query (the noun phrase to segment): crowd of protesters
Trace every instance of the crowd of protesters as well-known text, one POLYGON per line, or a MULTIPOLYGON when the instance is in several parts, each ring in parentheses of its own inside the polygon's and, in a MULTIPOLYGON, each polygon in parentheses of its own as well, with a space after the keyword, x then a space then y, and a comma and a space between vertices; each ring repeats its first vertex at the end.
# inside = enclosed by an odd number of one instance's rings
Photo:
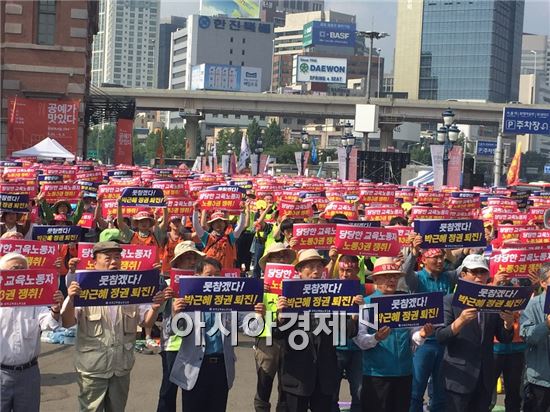
MULTIPOLYGON (((506 272, 490 273, 491 255, 512 243, 518 249, 518 238, 503 239, 497 231, 515 221, 496 221, 488 208, 471 211, 470 219, 484 219, 487 247, 422 248, 423 236, 412 231, 395 256, 343 253, 335 247, 299 248, 293 226, 303 223, 344 223, 348 220, 369 221, 365 207, 397 208, 402 212, 383 221, 382 227, 408 227, 414 222, 413 207, 452 208, 444 199, 441 205, 421 203, 418 192, 445 193, 428 187, 404 191, 398 186, 378 186, 367 183, 345 184, 318 179, 227 177, 222 175, 158 174, 155 170, 132 168, 129 180, 106 177, 107 170, 94 166, 106 174, 92 191, 83 190, 77 199, 49 199, 41 188, 30 194, 29 212, 2 210, 0 230, 3 239, 32 239, 33 228, 41 225, 78 226, 84 214, 90 214, 93 222, 80 235, 80 241, 93 243, 92 262, 95 271, 121 271, 123 244, 155 247, 158 257, 154 267, 163 275, 159 290, 148 304, 78 307, 73 303, 82 291, 76 277, 79 265, 78 242, 61 244, 56 265, 61 280, 51 307, 0 307, 1 411, 38 411, 40 403, 40 376, 38 365, 40 330, 77 327, 75 366, 79 388, 78 407, 80 411, 124 411, 128 397, 138 328, 142 326, 147 349, 161 355, 158 412, 174 412, 180 387, 183 411, 225 411, 231 386, 236 385, 234 348, 229 337, 217 330, 214 334, 205 333, 218 322, 212 312, 201 312, 203 345, 174 333, 171 320, 187 306, 170 281, 171 269, 194 271, 194 276, 220 276, 224 269, 237 268, 243 276, 262 278, 267 264, 292 264, 300 280, 332 279, 358 280, 361 286, 352 302, 360 307, 378 296, 444 291, 444 323, 413 328, 374 328, 358 321, 356 314, 346 319, 346 345, 336 346, 329 332, 313 333, 319 320, 308 317, 307 345, 299 350, 289 344, 289 335, 302 326, 297 323, 285 329, 287 298, 265 286, 263 300, 254 306, 255 315, 276 324, 255 338, 254 354, 257 376, 256 392, 249 409, 259 411, 339 411, 341 386, 349 387, 351 411, 489 411, 495 405, 498 379, 503 378, 506 411, 550 411, 550 314, 545 312, 546 292, 550 279, 550 261, 542 262, 525 277, 506 272), (183 214, 172 213, 170 207, 146 208, 127 216, 118 192, 116 209, 104 214, 105 198, 100 185, 149 187, 156 180, 187 183, 177 197, 191 199, 191 209, 183 214), (459 280, 481 284, 531 287, 532 298, 521 313, 505 310, 489 312, 453 306, 453 294, 459 280), (244 189, 238 211, 203 207, 198 193, 212 186, 229 185, 231 181, 244 189), (389 204, 362 201, 360 188, 377 187, 394 192, 389 204), (288 198, 295 204, 309 203, 311 211, 304 217, 294 217, 288 208, 288 198), (353 215, 336 206, 348 203, 353 215), (275 389, 277 405, 269 403, 275 389), (407 192, 408 199, 398 197, 407 192)), ((2 274, 29 268, 26 253, 8 253, 0 258, 2 274)), ((523 222, 525 227, 540 231, 542 248, 550 245, 540 216, 523 222)), ((477 188, 478 195, 510 200, 514 193, 477 188)), ((19 179, 4 177, 0 192, 13 193, 8 187, 19 179)), ((530 204, 510 209, 511 213, 525 214, 530 204)), ((223 313, 219 321, 229 329, 230 313, 223 313)), ((550 208, 549 198, 541 195, 538 203, 550 208)), ((65 166, 78 171, 79 166, 65 166)))

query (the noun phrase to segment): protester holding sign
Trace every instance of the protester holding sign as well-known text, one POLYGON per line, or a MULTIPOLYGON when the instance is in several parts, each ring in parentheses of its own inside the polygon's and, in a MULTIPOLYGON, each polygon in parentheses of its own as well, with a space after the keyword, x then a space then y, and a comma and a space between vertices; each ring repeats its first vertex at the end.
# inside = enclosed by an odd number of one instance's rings
MULTIPOLYGON (((71 281, 62 313, 63 327, 70 327, 78 323, 79 332, 77 336, 75 348, 77 353, 75 364, 80 392, 78 397, 80 412, 102 410, 124 411, 127 400, 130 382, 130 373, 134 363, 134 347, 138 325, 151 326, 156 319, 164 298, 164 292, 158 292, 153 299, 153 304, 114 306, 91 306, 75 308, 74 301, 81 291, 80 286, 76 281, 71 281)), ((101 271, 112 270, 120 270, 122 248, 117 242, 99 242, 94 245, 93 251, 95 270, 101 271)))
MULTIPOLYGON (((413 342, 417 345, 422 345, 425 339, 433 333, 433 327, 430 323, 412 333, 410 328, 391 329, 387 326, 376 329, 361 322, 357 336, 354 340, 358 347, 363 350, 363 378, 361 398, 362 411, 385 412, 407 412, 410 406, 412 382, 412 352, 411 347, 413 342)), ((373 297, 396 294, 398 281, 404 274, 391 256, 377 259, 371 277, 376 286, 376 291, 365 298, 365 303, 369 303, 373 297)), ((378 319, 374 319, 375 324, 378 325, 378 319)))
POLYGON ((520 318, 520 333, 527 345, 527 349, 525 357, 526 363, 526 369, 525 378, 527 382, 524 397, 524 412, 550 411, 550 365, 549 361, 550 347, 550 307, 548 293, 548 286, 550 282, 550 262, 546 262, 539 270, 539 280, 544 292, 532 298, 520 318))
MULTIPOLYGON (((504 311, 497 313, 478 312, 475 308, 463 309, 452 305, 454 295, 446 295, 444 302, 445 326, 438 329, 436 335, 438 342, 446 346, 442 364, 442 374, 446 391, 446 411, 484 411, 489 409, 493 392, 494 382, 494 369, 493 340, 495 336, 501 343, 508 343, 512 341, 514 320, 512 312, 504 311)), ((463 280, 480 284, 487 284, 489 277, 489 268, 486 261, 482 262, 477 257, 475 261, 469 262, 465 261, 461 269, 460 275, 463 280)))
POLYGON ((31 220, 29 216, 27 216, 23 224, 19 223, 22 213, 18 212, 14 212, 7 210, 2 210, 0 218, 0 236, 8 232, 16 232, 21 233, 24 238, 30 233, 31 225, 32 225, 31 220))
MULTIPOLYGON (((271 328, 265 326, 262 333, 256 340, 254 348, 254 352, 256 365, 257 379, 256 393, 254 399, 254 407, 256 412, 269 411, 271 407, 269 400, 270 400, 274 379, 279 369, 281 360, 282 346, 284 342, 271 336, 271 328), (269 337, 272 342, 267 342, 269 337)), ((296 252, 291 249, 287 248, 281 243, 273 243, 265 252, 263 256, 259 261, 259 266, 265 274, 266 265, 271 263, 291 265, 296 258, 296 252)), ((278 294, 271 292, 266 285, 263 297, 263 303, 265 307, 265 323, 276 321, 278 294)), ((278 373, 278 384, 279 392, 278 401, 276 409, 280 410, 284 405, 281 392, 281 377, 278 373)))
MULTIPOLYGON (((54 304, 49 308, 41 306, 15 307, 0 307, 0 369, 1 377, 0 410, 8 412, 13 411, 38 412, 40 408, 40 373, 37 360, 40 352, 40 330, 55 330, 58 326, 59 316, 63 295, 59 290, 54 295, 54 304)), ((0 258, 0 271, 16 271, 28 268, 27 259, 23 255, 16 253, 9 253, 0 258)))
MULTIPOLYGON (((338 386, 338 380, 335 373, 337 366, 336 348, 333 344, 333 337, 323 329, 319 328, 321 320, 310 312, 305 312, 302 316, 310 327, 302 331, 298 326, 297 318, 293 318, 282 314, 288 306, 286 297, 282 296, 278 298, 277 309, 277 327, 273 331, 273 337, 284 340, 282 352, 282 363, 280 369, 282 390, 287 412, 305 411, 309 408, 313 411, 331 411, 333 398, 338 386), (302 333, 302 347, 296 347, 295 342, 288 339, 291 333, 299 329, 302 333)), ((295 268, 300 274, 300 279, 321 279, 325 269, 326 260, 314 250, 305 250, 299 252, 295 268)), ((357 329, 356 321, 350 317, 346 323, 346 330, 349 337, 354 336, 357 329)), ((363 298, 360 294, 353 299, 354 304, 359 305, 363 303, 363 298)))
MULTIPOLYGON (((176 408, 177 390, 178 386, 170 381, 170 375, 178 352, 181 345, 182 337, 170 333, 170 328, 172 317, 172 299, 174 285, 168 283, 164 289, 167 300, 163 315, 163 326, 161 332, 161 350, 160 354, 162 359, 162 381, 159 393, 159 400, 157 408, 157 412, 175 412, 176 408)), ((198 251, 193 241, 184 241, 176 244, 170 264, 172 268, 183 270, 194 270, 198 262, 203 258, 204 254, 198 251)))
POLYGON ((51 224, 54 219, 55 215, 66 215, 71 224, 76 225, 79 221, 82 215, 84 207, 83 196, 84 198, 84 192, 80 192, 80 196, 75 211, 73 212, 71 204, 69 200, 60 200, 56 202, 51 206, 46 202, 44 192, 41 191, 36 198, 40 207, 42 210, 44 224, 51 224))

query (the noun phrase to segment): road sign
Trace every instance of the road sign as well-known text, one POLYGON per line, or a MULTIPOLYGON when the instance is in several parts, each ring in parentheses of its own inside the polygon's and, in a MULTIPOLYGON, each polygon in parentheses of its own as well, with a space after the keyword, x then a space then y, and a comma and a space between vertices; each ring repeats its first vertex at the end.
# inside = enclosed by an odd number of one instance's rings
POLYGON ((544 167, 544 174, 550 174, 550 164, 546 164, 544 167))
POLYGON ((496 150, 497 146, 497 142, 495 141, 484 141, 478 140, 477 143, 476 155, 479 156, 494 157, 496 150))
POLYGON ((503 110, 503 132, 509 134, 529 134, 550 135, 550 110, 546 109, 533 109, 509 107, 505 107, 503 110))
POLYGON ((97 158, 97 151, 95 150, 87 150, 87 158, 97 158))

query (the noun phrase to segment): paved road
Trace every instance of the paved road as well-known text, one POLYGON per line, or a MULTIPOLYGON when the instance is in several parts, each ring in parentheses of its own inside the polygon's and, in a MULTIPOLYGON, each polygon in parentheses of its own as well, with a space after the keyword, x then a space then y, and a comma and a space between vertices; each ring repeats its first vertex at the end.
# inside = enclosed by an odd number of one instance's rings
MULTIPOLYGON (((74 347, 70 345, 59 345, 42 343, 42 354, 39 361, 42 376, 41 397, 41 412, 77 411, 77 401, 78 387, 76 383, 76 374, 73 367, 74 347)), ((159 390, 161 378, 161 360, 159 355, 150 355, 136 354, 136 362, 131 374, 131 386, 126 412, 143 412, 156 411, 159 390)), ((229 392, 228 412, 244 412, 253 411, 253 399, 255 391, 256 379, 252 345, 254 341, 248 337, 240 335, 239 345, 236 349, 237 360, 236 369, 236 379, 233 389, 229 392)), ((347 382, 343 381, 340 400, 348 403, 350 399, 347 382)), ((277 402, 274 389, 271 403, 277 402)), ((499 395, 499 405, 503 405, 503 396, 499 395)), ((180 409, 180 401, 178 401, 178 412, 180 409)))

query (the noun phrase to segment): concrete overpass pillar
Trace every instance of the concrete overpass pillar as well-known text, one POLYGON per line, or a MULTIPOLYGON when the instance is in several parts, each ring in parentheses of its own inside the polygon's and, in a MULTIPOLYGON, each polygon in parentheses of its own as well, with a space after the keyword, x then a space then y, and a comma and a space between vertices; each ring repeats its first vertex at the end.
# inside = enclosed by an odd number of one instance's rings
POLYGON ((393 134, 393 130, 398 125, 391 123, 385 124, 379 124, 380 132, 380 151, 386 151, 388 147, 394 147, 393 134))
POLYGON ((197 142, 199 130, 199 116, 190 116, 185 118, 186 122, 185 124, 186 146, 186 150, 185 157, 188 159, 195 159, 198 154, 197 151, 197 142))

